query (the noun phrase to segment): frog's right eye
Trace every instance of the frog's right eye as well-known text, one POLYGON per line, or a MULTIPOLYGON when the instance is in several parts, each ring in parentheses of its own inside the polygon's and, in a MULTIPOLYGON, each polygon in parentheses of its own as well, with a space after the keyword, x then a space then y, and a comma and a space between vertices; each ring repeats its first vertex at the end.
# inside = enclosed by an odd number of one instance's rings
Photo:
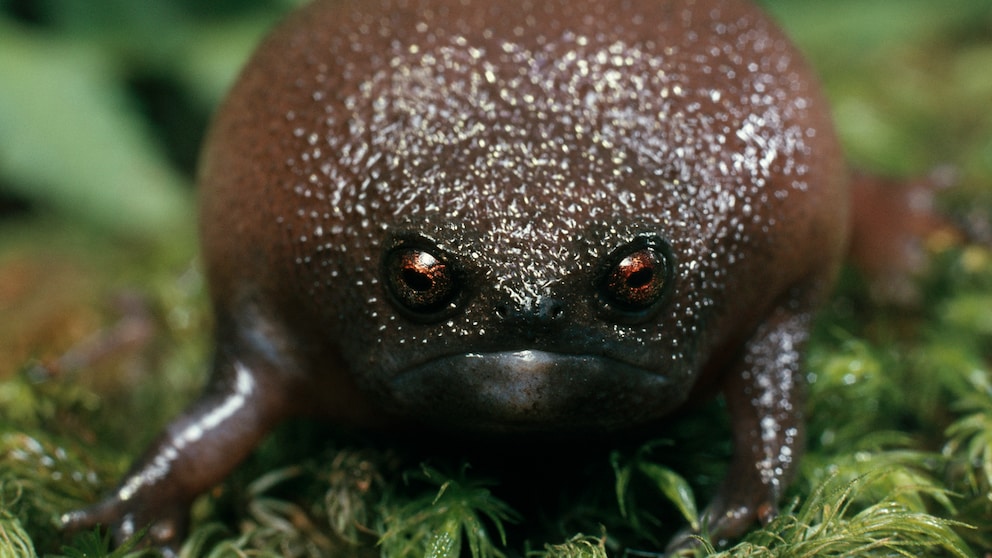
POLYGON ((385 283, 393 301, 403 309, 423 318, 429 318, 449 308, 459 293, 460 287, 456 271, 453 266, 446 262, 440 252, 416 245, 400 245, 387 253, 384 263, 385 283))

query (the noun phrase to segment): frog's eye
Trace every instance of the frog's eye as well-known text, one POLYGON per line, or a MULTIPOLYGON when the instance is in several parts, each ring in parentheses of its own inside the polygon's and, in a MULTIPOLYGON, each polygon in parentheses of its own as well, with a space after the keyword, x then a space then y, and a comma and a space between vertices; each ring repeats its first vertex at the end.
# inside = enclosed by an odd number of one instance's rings
POLYGON ((413 246, 400 246, 391 251, 387 256, 385 262, 385 275, 387 287, 394 300, 406 309, 420 315, 430 315, 445 309, 455 298, 458 293, 458 286, 453 268, 439 256, 424 248, 413 246))
POLYGON ((642 237, 614 252, 607 260, 607 264, 599 282, 599 290, 606 303, 612 308, 626 312, 637 312, 649 309, 665 295, 672 280, 672 268, 670 252, 665 244, 654 237, 642 237))

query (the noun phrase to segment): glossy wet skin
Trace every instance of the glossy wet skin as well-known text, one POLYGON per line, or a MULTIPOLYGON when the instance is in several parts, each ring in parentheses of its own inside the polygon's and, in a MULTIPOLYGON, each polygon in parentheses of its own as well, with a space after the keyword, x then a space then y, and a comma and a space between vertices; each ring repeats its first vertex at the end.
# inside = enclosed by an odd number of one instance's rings
MULTIPOLYGON (((729 483, 708 510, 718 536, 736 536, 763 510, 772 511, 801 447, 801 355, 811 315, 837 269, 848 229, 845 177, 825 104, 800 57, 776 28, 752 6, 738 2, 661 0, 511 2, 385 1, 323 2, 297 13, 261 46, 218 116, 204 155, 201 180, 204 259, 218 318, 218 354, 209 390, 138 463, 121 492, 88 518, 155 517, 142 508, 182 506, 223 476, 281 417, 307 411, 361 426, 423 425, 445 429, 560 432, 611 431, 656 423, 698 393, 723 390, 734 422, 736 452, 729 483), (186 441, 190 428, 208 435, 186 441)), ((182 529, 182 513, 169 516, 163 540, 182 529)))

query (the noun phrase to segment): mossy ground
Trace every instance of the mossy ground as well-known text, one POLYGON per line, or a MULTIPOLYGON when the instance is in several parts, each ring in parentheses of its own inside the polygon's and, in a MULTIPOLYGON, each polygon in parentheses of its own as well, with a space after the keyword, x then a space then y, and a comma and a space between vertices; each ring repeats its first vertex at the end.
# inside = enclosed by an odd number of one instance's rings
MULTIPOLYGON (((257 36, 294 1, 217 2, 206 9, 196 2, 105 2, 0 0, 0 184, 0 556, 111 554, 95 532, 67 541, 56 528, 58 514, 93 501, 119 478, 135 454, 199 390, 207 366, 211 323, 195 253, 191 182, 196 146, 208 114, 257 36)), ((690 521, 722 475, 729 449, 726 420, 717 402, 679 419, 662 439, 610 448, 579 439, 537 458, 508 449, 484 463, 434 439, 424 442, 434 453, 298 420, 282 427, 233 475, 194 506, 195 528, 182 553, 189 556, 605 556, 621 547, 657 549, 675 529, 690 521)), ((779 518, 723 550, 701 545, 698 553, 724 556, 980 556, 992 551, 992 259, 988 247, 938 234, 926 241, 932 264, 918 283, 920 299, 913 307, 892 308, 872 302, 860 277, 848 269, 819 320, 809 355, 809 449, 779 518)), ((980 226, 992 219, 992 11, 989 1, 776 0, 767 2, 806 51, 824 78, 851 161, 876 172, 913 177, 945 163, 958 169, 958 186, 941 194, 943 208, 980 226)))

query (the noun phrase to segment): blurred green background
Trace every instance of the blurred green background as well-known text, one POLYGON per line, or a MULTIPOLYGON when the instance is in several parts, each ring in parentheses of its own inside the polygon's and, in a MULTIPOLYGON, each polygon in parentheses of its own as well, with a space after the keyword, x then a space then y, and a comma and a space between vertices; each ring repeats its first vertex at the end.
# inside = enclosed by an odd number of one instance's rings
MULTIPOLYGON (((163 422, 182 407, 202 382, 209 351, 209 311, 196 261, 194 176, 199 145, 210 115, 256 42, 297 0, 0 0, 0 420, 6 451, 13 432, 47 432, 68 444, 101 444, 85 464, 112 480, 163 422), (65 377, 84 386, 67 391, 58 380, 65 377)), ((885 175, 917 176, 943 164, 957 169, 958 185, 941 195, 941 205, 953 213, 988 220, 992 206, 992 0, 768 0, 764 1, 816 66, 834 107, 836 121, 852 165, 885 175)), ((820 377, 869 377, 876 368, 849 368, 854 361, 882 366, 876 356, 905 350, 883 344, 932 315, 952 320, 969 333, 960 365, 987 377, 992 335, 988 253, 964 251, 953 257, 929 284, 944 288, 907 322, 871 321, 850 304, 865 302, 856 295, 842 295, 827 312, 827 340, 814 347, 814 365, 821 365, 820 377), (835 360, 838 347, 848 352, 835 360)), ((901 428, 927 450, 941 449, 943 430, 956 418, 950 398, 891 378, 845 396, 830 391, 832 383, 821 384, 813 403, 829 409, 818 417, 851 416, 859 428, 901 428), (879 398, 881 392, 892 399, 870 407, 881 414, 869 420, 843 397, 879 398)), ((21 506, 41 515, 21 521, 41 526, 68 503, 91 499, 104 485, 82 483, 75 493, 21 506)), ((920 356, 946 365, 948 351, 920 356)), ((825 426, 811 431, 825 435, 833 430, 825 426)), ((814 450, 808 462, 826 459, 814 450)), ((0 504, 6 498, 0 473, 0 504)), ((992 422, 985 437, 992 442, 992 422)))

